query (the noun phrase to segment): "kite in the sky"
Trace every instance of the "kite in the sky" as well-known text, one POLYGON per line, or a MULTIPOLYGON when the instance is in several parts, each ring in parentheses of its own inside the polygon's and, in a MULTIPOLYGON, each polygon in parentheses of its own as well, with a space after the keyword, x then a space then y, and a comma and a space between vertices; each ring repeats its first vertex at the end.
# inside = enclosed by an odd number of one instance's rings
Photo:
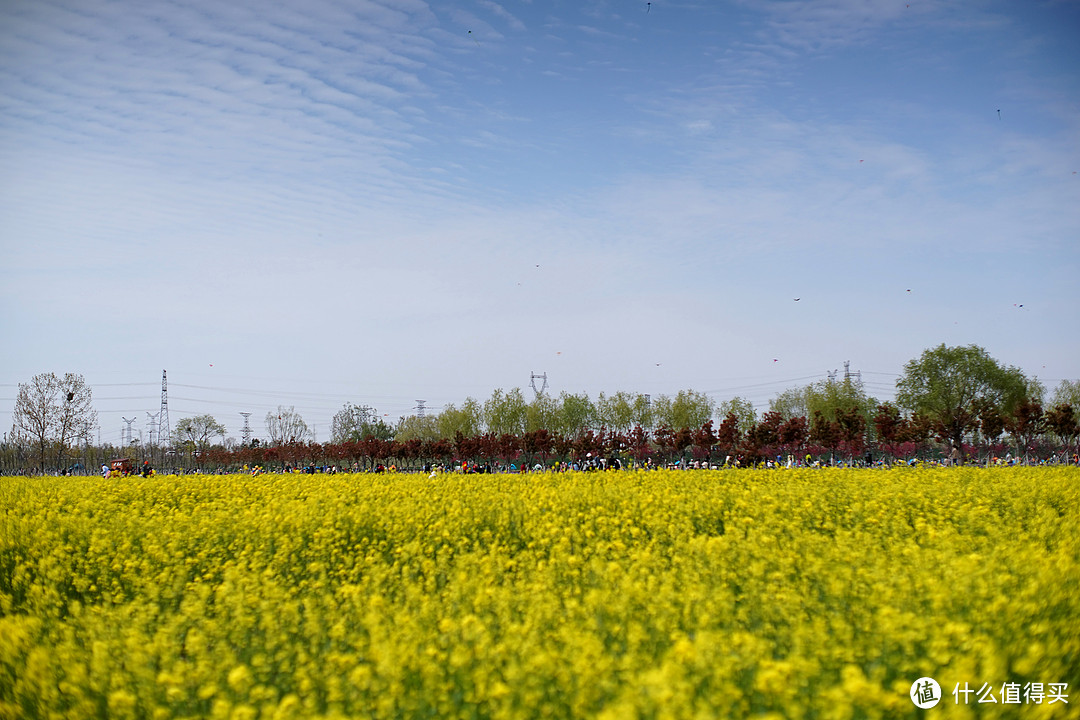
POLYGON ((795 301, 797 302, 801 300, 801 298, 794 298, 794 302, 795 301))
POLYGON ((1001 111, 1002 110, 998 109, 997 112, 999 119, 1000 121, 1001 119, 1001 111))
POLYGON ((778 358, 774 358, 773 361, 775 363, 779 362, 778 358))
POLYGON ((478 41, 474 35, 473 34, 471 30, 470 31, 469 29, 468 34, 474 41, 477 45, 479 47, 481 46, 480 45, 478 41))
POLYGON ((647 2, 647 13, 648 15, 651 11, 651 2, 647 2))

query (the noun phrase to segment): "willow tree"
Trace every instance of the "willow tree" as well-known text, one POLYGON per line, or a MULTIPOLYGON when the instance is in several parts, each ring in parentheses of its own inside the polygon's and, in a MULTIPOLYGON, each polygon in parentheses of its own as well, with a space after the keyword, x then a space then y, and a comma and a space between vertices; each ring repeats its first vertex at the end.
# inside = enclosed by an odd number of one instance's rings
POLYGON ((519 436, 525 433, 527 428, 528 404, 520 388, 514 388, 509 391, 504 391, 500 388, 495 390, 487 401, 483 404, 481 418, 488 432, 499 436, 504 435, 515 435, 519 436))
POLYGON ((635 424, 635 395, 624 391, 620 391, 609 395, 601 392, 596 400, 595 405, 597 416, 597 420, 600 426, 612 431, 623 433, 629 432, 635 424))
POLYGON ((686 428, 692 430, 698 429, 713 417, 716 410, 716 404, 708 395, 692 390, 684 390, 678 392, 674 398, 664 395, 659 396, 654 403, 655 420, 658 426, 664 425, 674 430, 686 428))
POLYGON ((483 408, 476 399, 469 397, 458 407, 453 404, 447 404, 437 417, 438 437, 449 440, 454 440, 459 435, 466 438, 477 436, 481 432, 483 408))

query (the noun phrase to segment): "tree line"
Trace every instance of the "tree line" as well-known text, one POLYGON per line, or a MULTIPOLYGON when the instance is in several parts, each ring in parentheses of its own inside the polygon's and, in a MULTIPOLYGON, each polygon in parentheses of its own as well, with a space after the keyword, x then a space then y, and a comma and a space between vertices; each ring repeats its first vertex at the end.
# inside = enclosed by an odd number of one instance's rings
MULTIPOLYGON (((179 420, 171 439, 139 452, 160 467, 191 468, 344 466, 370 469, 382 465, 419 467, 429 463, 542 464, 590 456, 662 463, 697 461, 755 463, 772 457, 856 461, 949 455, 980 462, 1012 453, 1022 459, 1070 458, 1080 435, 1080 381, 1063 381, 1047 403, 1045 387, 1016 368, 1001 364, 980 347, 940 345, 909 361, 897 383, 896 401, 880 402, 867 394, 858 379, 831 379, 780 392, 759 418, 752 403, 738 397, 720 403, 693 389, 656 397, 629 392, 601 393, 595 400, 582 393, 540 394, 528 401, 520 388, 495 390, 485 401, 470 398, 429 415, 404 417, 391 425, 372 406, 348 403, 333 417, 330 442, 318 444, 296 408, 280 406, 264 417, 265 437, 246 444, 225 441, 225 428, 208 414, 179 420)), ((2 468, 62 471, 75 464, 88 469, 109 455, 131 450, 122 448, 90 448, 90 436, 96 424, 91 392, 81 377, 70 373, 61 378, 46 373, 19 387, 12 433, 0 449, 2 468)))

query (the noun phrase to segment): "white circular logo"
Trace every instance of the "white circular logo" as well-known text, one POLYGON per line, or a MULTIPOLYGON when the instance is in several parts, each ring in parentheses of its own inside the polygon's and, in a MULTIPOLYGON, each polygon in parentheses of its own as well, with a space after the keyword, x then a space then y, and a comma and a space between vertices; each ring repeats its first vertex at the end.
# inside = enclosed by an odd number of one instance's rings
POLYGON ((922 709, 928 709, 934 707, 941 699, 941 690, 940 686, 933 678, 927 677, 922 677, 915 681, 912 685, 909 693, 912 701, 916 706, 922 709))

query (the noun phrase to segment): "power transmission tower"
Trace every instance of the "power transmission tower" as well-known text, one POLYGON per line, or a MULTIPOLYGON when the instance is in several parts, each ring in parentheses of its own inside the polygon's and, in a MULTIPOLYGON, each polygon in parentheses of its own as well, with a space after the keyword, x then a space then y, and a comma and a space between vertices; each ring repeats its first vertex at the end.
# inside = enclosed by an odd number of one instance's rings
POLYGON ((156 413, 154 414, 147 412, 148 420, 147 425, 148 429, 149 443, 152 447, 158 438, 157 433, 157 419, 160 413, 156 413))
MULTIPOLYGON (((855 384, 861 386, 861 371, 851 372, 850 367, 850 360, 843 362, 844 369, 843 378, 844 383, 849 385, 853 380, 855 384)), ((838 381, 839 373, 838 368, 827 372, 827 383, 834 383, 838 381)))
POLYGON ((244 425, 242 429, 242 445, 249 445, 251 440, 251 435, 252 431, 249 422, 249 418, 252 413, 250 412, 245 412, 241 411, 240 413, 244 418, 244 425))
POLYGON ((125 417, 122 417, 122 421, 126 424, 126 429, 122 429, 121 445, 125 447, 129 446, 133 443, 132 424, 136 418, 129 419, 125 417))
POLYGON ((536 397, 539 397, 547 388, 547 378, 546 373, 542 374, 531 373, 530 385, 534 392, 536 397), (541 388, 537 389, 536 382, 537 378, 542 380, 541 388))
POLYGON ((159 444, 166 445, 170 442, 171 430, 169 419, 167 401, 167 381, 166 370, 163 370, 162 381, 161 404, 159 413, 158 430, 159 444))
POLYGON ((849 383, 854 375, 856 385, 861 385, 861 370, 852 374, 850 370, 850 361, 844 361, 844 377, 845 383, 849 383))
POLYGON ((417 410, 417 418, 425 418, 425 406, 426 400, 417 400, 418 405, 413 409, 417 410))

